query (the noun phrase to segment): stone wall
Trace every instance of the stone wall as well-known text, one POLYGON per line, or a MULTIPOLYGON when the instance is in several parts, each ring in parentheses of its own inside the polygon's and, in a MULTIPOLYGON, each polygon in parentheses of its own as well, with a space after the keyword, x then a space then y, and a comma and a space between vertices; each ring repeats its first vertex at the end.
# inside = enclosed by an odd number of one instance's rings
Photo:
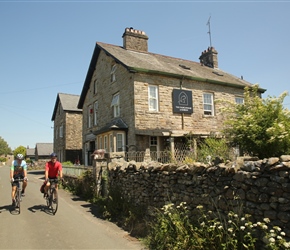
POLYGON ((178 204, 185 201, 192 215, 194 215, 197 205, 203 205, 206 210, 217 210, 227 213, 227 211, 236 211, 242 208, 244 213, 251 214, 254 221, 263 221, 263 218, 269 218, 272 225, 280 226, 285 232, 288 238, 290 235, 290 155, 285 155, 278 158, 270 158, 262 160, 248 157, 239 157, 236 162, 218 163, 211 165, 196 163, 193 166, 185 165, 178 166, 169 164, 163 164, 156 162, 144 162, 140 165, 134 162, 126 162, 120 159, 112 161, 109 165, 109 184, 111 188, 118 188, 126 199, 130 200, 133 204, 158 207, 162 207, 164 204, 171 203, 178 204))

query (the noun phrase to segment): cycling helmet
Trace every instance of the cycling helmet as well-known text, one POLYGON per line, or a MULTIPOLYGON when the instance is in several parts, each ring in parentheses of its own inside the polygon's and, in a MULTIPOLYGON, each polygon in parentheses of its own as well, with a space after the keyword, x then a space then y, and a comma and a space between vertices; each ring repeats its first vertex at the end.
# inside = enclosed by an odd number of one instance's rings
POLYGON ((25 159, 23 158, 25 157, 21 154, 17 154, 16 159, 21 160, 25 159))
POLYGON ((55 153, 53 153, 49 156, 52 157, 57 157, 57 154, 55 153))

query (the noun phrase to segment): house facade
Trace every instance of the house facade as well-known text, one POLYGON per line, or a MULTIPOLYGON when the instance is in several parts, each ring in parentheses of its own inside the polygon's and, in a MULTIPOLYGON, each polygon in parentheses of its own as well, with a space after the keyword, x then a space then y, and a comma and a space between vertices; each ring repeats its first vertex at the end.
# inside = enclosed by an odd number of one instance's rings
POLYGON ((69 161, 75 164, 79 164, 82 163, 82 109, 76 108, 79 101, 79 95, 66 94, 62 93, 58 93, 56 100, 54 109, 53 114, 51 119, 54 123, 54 144, 53 150, 58 156, 58 160, 62 162, 69 161))
MULTIPOLYGON (((123 34, 123 46, 120 46, 97 42, 92 57, 79 101, 78 108, 83 110, 83 156, 86 164, 90 165, 90 155, 96 149, 104 149, 108 152, 129 151, 143 151, 148 148, 152 151, 162 151, 166 149, 174 150, 179 145, 184 144, 186 136, 190 134, 193 138, 205 137, 217 133, 222 129, 223 119, 221 112, 221 103, 216 100, 230 100, 234 103, 242 103, 245 86, 252 87, 251 83, 227 73, 218 68, 218 62, 217 51, 212 47, 202 52, 198 62, 191 61, 152 53, 148 52, 148 37, 144 32, 130 28, 126 28, 123 34)), ((259 89, 261 95, 265 90, 259 89)))
POLYGON ((35 161, 40 162, 45 162, 49 160, 50 160, 50 155, 53 151, 53 143, 36 143, 35 147, 35 151, 34 153, 35 157, 35 161))

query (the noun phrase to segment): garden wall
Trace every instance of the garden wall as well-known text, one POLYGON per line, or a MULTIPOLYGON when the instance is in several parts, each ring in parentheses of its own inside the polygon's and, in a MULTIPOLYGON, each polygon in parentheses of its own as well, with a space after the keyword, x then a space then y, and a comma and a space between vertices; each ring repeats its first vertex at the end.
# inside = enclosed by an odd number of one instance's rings
POLYGON ((121 191, 122 195, 136 205, 159 207, 169 203, 178 204, 185 201, 192 216, 194 215, 198 205, 202 205, 207 210, 224 212, 231 211, 237 211, 243 208, 243 213, 251 214, 254 221, 263 221, 263 217, 271 220, 270 224, 280 226, 289 238, 290 236, 290 155, 284 155, 279 158, 274 157, 262 160, 249 157, 241 157, 235 162, 220 163, 218 158, 212 165, 197 163, 190 165, 163 164, 156 162, 144 162, 139 165, 135 162, 126 162, 121 159, 114 159, 108 164, 109 178, 109 184, 110 188, 116 188, 121 191))

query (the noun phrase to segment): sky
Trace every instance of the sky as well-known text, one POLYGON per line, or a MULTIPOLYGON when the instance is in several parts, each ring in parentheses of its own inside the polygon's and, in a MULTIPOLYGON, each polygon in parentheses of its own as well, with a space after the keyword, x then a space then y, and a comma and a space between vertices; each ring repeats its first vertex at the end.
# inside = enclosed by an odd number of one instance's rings
MULTIPOLYGON (((58 92, 63 93, 80 95, 85 79, 96 42, 102 42, 122 46, 122 36, 126 27, 142 30, 148 35, 148 52, 199 62, 200 53, 212 45, 218 52, 218 64, 219 68, 245 80, 267 90, 263 95, 264 98, 280 96, 285 91, 290 92, 288 70, 290 71, 290 0, 280 1, 205 1, 109 1, 44 1, 0 0, 0 25, 1 29, 0 50, 0 137, 6 141, 12 150, 20 146, 34 148, 37 143, 53 143, 53 121, 51 120, 58 92)), ((290 96, 284 98, 284 107, 290 109, 290 96)))

